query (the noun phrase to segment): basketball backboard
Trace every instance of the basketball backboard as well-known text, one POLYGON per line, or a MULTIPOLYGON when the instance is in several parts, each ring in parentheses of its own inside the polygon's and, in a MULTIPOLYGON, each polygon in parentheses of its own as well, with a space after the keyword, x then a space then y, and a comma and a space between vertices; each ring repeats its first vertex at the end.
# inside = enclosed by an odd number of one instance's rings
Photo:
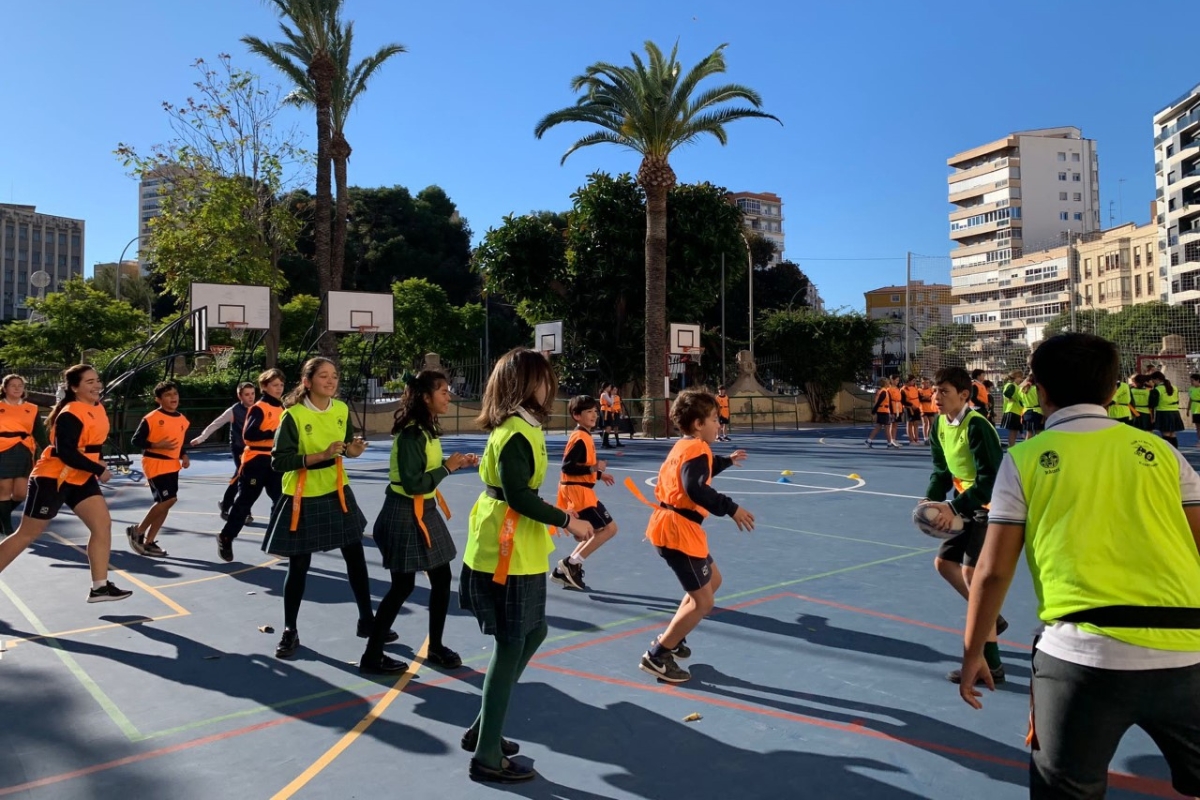
POLYGON ((358 333, 369 328, 376 328, 376 333, 389 334, 394 333, 394 299, 392 293, 375 293, 348 291, 330 291, 327 296, 328 306, 328 328, 329 332, 348 333, 358 333))
POLYGON ((688 324, 670 323, 669 352, 677 355, 690 354, 696 349, 703 347, 701 340, 701 326, 696 324, 688 324))
POLYGON ((270 288, 265 286, 200 283, 191 283, 190 311, 205 310, 204 320, 195 331, 196 347, 198 351, 207 349, 207 329, 227 328, 233 323, 241 323, 245 330, 266 330, 270 328, 270 288))
POLYGON ((535 326, 534 349, 542 353, 559 354, 563 353, 563 337, 562 320, 539 323, 535 326))

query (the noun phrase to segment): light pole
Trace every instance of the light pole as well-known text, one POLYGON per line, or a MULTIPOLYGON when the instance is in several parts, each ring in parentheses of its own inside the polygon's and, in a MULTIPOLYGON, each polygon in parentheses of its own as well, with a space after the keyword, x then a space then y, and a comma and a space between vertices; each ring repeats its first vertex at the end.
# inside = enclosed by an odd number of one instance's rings
POLYGON ((115 267, 114 290, 114 294, 116 301, 121 299, 120 291, 121 271, 121 267, 129 247, 140 240, 141 236, 140 234, 129 241, 123 249, 115 267))
POLYGON ((744 233, 740 233, 747 250, 749 291, 749 351, 752 358, 754 351, 754 286, 753 277, 754 273, 753 256, 749 243, 744 233))

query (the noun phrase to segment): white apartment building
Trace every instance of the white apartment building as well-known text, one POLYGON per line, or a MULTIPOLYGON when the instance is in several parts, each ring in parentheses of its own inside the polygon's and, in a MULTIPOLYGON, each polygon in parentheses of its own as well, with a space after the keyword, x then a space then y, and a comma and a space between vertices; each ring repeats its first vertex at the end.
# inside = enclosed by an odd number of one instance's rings
POLYGON ((1068 299, 1064 251, 1062 268, 1030 264, 1023 254, 1045 251, 1100 229, 1098 162, 1095 141, 1083 138, 1079 127, 1062 127, 1015 132, 1003 138, 963 152, 949 158, 948 199, 954 207, 949 215, 950 237, 956 246, 951 250, 951 289, 958 302, 954 321, 975 324, 985 340, 1027 343, 1026 328, 1036 328, 1052 317, 1068 299))
POLYGON ((1200 83, 1153 116, 1158 210, 1157 220, 1160 274, 1163 278, 1163 299, 1175 304, 1183 304, 1195 309, 1200 305, 1200 83))
POLYGON ((140 180, 138 192, 138 232, 141 239, 139 246, 139 261, 145 273, 146 263, 143 254, 150 252, 147 246, 150 230, 149 221, 161 214, 161 199, 174 176, 178 174, 180 168, 172 164, 166 164, 145 173, 140 180))
POLYGON ((744 225, 747 230, 755 232, 772 241, 776 246, 776 251, 772 259, 771 264, 784 260, 785 236, 783 229, 782 200, 778 195, 771 193, 735 192, 726 195, 727 200, 742 210, 744 217, 744 225))
POLYGON ((30 281, 30 274, 43 271, 50 277, 45 291, 54 291, 66 280, 83 274, 85 235, 85 221, 39 213, 34 205, 0 204, 0 251, 3 267, 0 273, 0 319, 23 319, 27 317, 26 297, 37 296, 39 290, 30 281))

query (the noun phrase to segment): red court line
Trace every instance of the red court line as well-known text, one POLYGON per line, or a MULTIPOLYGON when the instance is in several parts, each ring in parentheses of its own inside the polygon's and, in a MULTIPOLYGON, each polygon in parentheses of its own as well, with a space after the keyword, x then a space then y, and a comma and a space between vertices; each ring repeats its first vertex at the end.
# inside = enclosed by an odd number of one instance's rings
MULTIPOLYGON (((99 764, 7 787, 0 788, 0 797, 44 787, 132 764, 172 754, 208 744, 224 741, 244 735, 377 701, 384 696, 386 691, 363 697, 357 697, 334 704, 272 720, 117 759, 99 764)), ((410 684, 408 688, 432 687, 460 679, 470 673, 464 671, 451 676, 444 676, 435 680, 415 685, 410 684)))
MULTIPOLYGON (((665 629, 665 622, 660 621, 641 627, 562 647, 536 654, 532 660, 536 661, 573 651, 647 632, 665 629)), ((708 616, 715 616, 728 611, 738 610, 778 599, 797 596, 787 591, 776 594, 736 604, 731 606, 715 608, 708 616)))
MULTIPOLYGON (((1028 762, 1009 759, 924 740, 895 736, 863 726, 857 721, 850 723, 840 723, 780 710, 751 705, 721 698, 683 691, 674 687, 657 684, 639 683, 623 679, 589 673, 548 664, 530 662, 537 669, 621 687, 657 693, 747 713, 779 719, 869 738, 890 741, 960 757, 1024 770, 1028 770, 1028 762)), ((1154 797, 1179 798, 1169 782, 1110 771, 1110 784, 1114 787, 1154 797)))
MULTIPOLYGON (((871 616, 961 636, 963 632, 962 630, 938 625, 896 615, 848 605, 828 600, 792 593, 785 593, 804 601, 827 606, 864 615, 871 616)), ((1000 639, 999 642, 1005 645, 1029 651, 1033 650, 1031 645, 1000 639)))

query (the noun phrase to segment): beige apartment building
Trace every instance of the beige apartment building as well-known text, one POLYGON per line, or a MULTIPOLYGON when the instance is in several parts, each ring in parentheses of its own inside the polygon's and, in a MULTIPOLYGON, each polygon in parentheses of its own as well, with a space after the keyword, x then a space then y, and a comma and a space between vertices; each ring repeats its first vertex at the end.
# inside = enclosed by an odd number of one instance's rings
POLYGON ((759 234, 775 243, 776 252, 771 263, 777 263, 784 259, 785 239, 783 228, 782 199, 773 193, 733 192, 726 195, 727 200, 743 211, 745 229, 759 234))
POLYGON ((1130 223, 1087 236, 1077 246, 1076 261, 1078 273, 1076 292, 1077 308, 1104 310, 1115 312, 1131 305, 1159 300, 1163 287, 1159 272, 1157 253, 1158 227, 1154 212, 1155 204, 1151 204, 1151 216, 1149 222, 1140 226, 1130 223))
POLYGON ((875 355, 884 359, 884 365, 902 363, 910 342, 915 352, 920 347, 923 336, 929 328, 950 323, 954 315, 957 300, 952 294, 950 285, 942 283, 927 284, 921 280, 912 280, 907 290, 903 285, 883 286, 864 293, 867 318, 881 322, 883 335, 873 349, 875 355))
POLYGON ((27 318, 26 298, 37 295, 39 290, 29 278, 35 273, 42 272, 48 276, 45 291, 54 291, 66 280, 83 274, 85 235, 85 222, 81 220, 39 213, 34 205, 0 204, 0 247, 3 269, 0 273, 0 318, 6 320, 27 318))
POLYGON ((183 172, 176 164, 165 164, 143 174, 139 183, 138 196, 138 212, 139 216, 138 231, 140 240, 138 250, 139 262, 145 272, 146 256, 149 252, 150 221, 160 215, 162 196, 169 192, 172 180, 183 172))
POLYGON ((1154 115, 1153 121, 1154 131, 1156 186, 1159 211, 1157 218, 1160 275, 1166 279, 1162 288, 1164 298, 1173 304, 1184 304, 1195 310, 1200 306, 1200 83, 1154 115))

